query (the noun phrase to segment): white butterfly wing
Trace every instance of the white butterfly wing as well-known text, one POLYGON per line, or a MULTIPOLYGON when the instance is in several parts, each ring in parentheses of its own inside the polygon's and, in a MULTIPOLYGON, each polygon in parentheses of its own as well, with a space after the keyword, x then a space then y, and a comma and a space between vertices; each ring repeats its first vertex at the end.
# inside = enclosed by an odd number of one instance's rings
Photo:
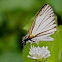
POLYGON ((39 36, 41 37, 32 38, 32 41, 38 42, 39 41, 54 41, 54 39, 53 38, 48 36, 44 37, 39 36))
MULTIPOLYGON (((32 36, 40 40, 41 41, 49 41, 47 40, 52 41, 54 39, 49 36, 55 33, 54 32, 56 31, 56 26, 54 13, 51 7, 52 6, 50 6, 47 4, 45 4, 40 10, 33 23, 29 31, 29 36, 32 36)), ((34 39, 34 38, 33 37, 33 39, 34 39)))

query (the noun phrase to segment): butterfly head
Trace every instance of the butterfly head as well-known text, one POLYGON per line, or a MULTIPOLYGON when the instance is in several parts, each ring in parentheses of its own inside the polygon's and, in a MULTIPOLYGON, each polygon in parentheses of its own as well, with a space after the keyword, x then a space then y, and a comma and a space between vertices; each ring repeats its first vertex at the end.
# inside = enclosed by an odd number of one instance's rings
POLYGON ((33 35, 29 35, 29 33, 25 36, 24 36, 22 40, 24 45, 26 45, 27 42, 31 42, 33 40, 31 40, 34 36, 33 35))
POLYGON ((29 32, 27 35, 22 38, 23 44, 26 44, 26 40, 27 41, 29 37, 29 32))

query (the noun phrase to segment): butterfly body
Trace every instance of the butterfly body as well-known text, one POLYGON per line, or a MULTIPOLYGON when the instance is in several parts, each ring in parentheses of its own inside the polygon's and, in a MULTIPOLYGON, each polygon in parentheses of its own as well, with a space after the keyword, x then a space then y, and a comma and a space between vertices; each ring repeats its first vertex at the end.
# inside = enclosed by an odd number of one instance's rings
POLYGON ((55 40, 51 37, 50 36, 50 35, 54 34, 55 30, 56 32, 56 27, 55 16, 52 8, 50 8, 52 7, 47 4, 45 4, 40 10, 34 20, 31 27, 30 28, 28 33, 23 39, 23 43, 29 42, 33 42, 44 41, 51 41, 55 40))
POLYGON ((26 42, 31 42, 29 43, 34 42, 36 41, 31 40, 35 37, 34 36, 32 37, 25 35, 27 36, 23 37, 23 41, 25 42, 23 42, 25 46, 26 42))

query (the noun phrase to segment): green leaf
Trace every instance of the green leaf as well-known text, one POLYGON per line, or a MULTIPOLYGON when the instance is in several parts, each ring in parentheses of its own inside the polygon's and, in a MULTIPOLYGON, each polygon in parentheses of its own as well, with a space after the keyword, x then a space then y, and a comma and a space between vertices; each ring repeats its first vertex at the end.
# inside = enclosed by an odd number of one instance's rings
MULTIPOLYGON (((53 41, 47 42, 49 41, 42 42, 40 41, 39 43, 40 47, 44 46, 48 46, 48 48, 50 51, 51 55, 48 59, 47 62, 61 62, 62 61, 61 57, 62 59, 62 26, 59 26, 59 29, 57 31, 52 37, 54 37, 55 40, 53 41)), ((30 49, 29 43, 25 46, 23 55, 24 59, 24 62, 32 62, 32 60, 28 58, 27 57, 28 53, 29 55, 29 47, 30 49)), ((34 44, 33 43, 33 45, 34 45, 34 44)), ((36 45, 35 44, 35 46, 36 46, 36 45)))
MULTIPOLYGON (((47 42, 49 41, 41 42, 40 40, 39 44, 41 46, 39 47, 48 46, 49 52, 50 50, 51 55, 47 60, 47 62, 62 62, 62 58, 61 60, 62 56, 62 25, 58 27, 58 24, 57 27, 57 32, 55 32, 55 34, 50 37, 53 37, 54 39, 54 41, 51 41, 47 42)), ((27 55, 29 55, 29 50, 30 46, 29 43, 27 43, 24 48, 23 54, 24 62, 32 62, 32 59, 28 58, 27 55)), ((57 24, 57 17, 55 15, 56 22, 57 24)), ((32 45, 37 46, 34 42, 32 45)))

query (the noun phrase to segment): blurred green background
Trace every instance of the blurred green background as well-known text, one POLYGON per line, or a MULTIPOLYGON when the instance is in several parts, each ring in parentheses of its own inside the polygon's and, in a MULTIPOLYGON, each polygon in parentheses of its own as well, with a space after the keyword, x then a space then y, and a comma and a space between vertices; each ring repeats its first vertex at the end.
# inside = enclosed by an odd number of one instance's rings
POLYGON ((0 62, 23 62, 23 57, 22 53, 23 55, 22 50, 23 47, 22 42, 22 38, 28 31, 30 26, 33 21, 33 19, 34 19, 36 14, 45 3, 47 3, 52 6, 53 9, 55 14, 56 14, 58 20, 58 24, 59 26, 62 25, 62 0, 0 0, 0 62))

